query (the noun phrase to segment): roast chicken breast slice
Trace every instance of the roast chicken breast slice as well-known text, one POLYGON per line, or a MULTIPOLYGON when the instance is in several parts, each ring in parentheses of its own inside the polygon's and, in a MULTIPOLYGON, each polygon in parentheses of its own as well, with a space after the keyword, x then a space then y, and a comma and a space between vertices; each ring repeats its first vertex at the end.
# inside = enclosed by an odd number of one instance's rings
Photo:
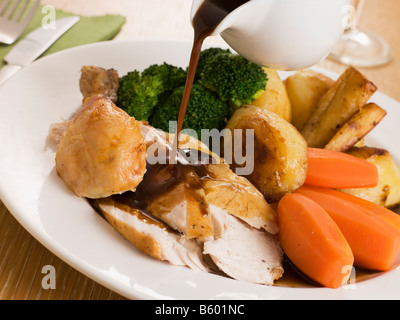
MULTIPOLYGON (((212 160, 206 166, 210 179, 201 177, 206 202, 221 208, 244 221, 253 227, 259 229, 263 229, 272 234, 276 234, 279 230, 277 223, 276 213, 267 202, 261 192, 244 177, 239 176, 235 174, 224 160, 214 153, 212 153, 208 147, 200 141, 192 137, 181 134, 179 147, 182 149, 195 149, 211 156, 212 160)), ((142 132, 147 144, 148 152, 156 143, 158 150, 170 149, 174 138, 173 134, 160 133, 152 127, 142 123, 142 132)), ((176 194, 173 189, 168 195, 169 201, 160 199, 163 205, 159 209, 157 203, 153 204, 154 212, 161 209, 165 216, 171 211, 176 214, 176 218, 182 224, 181 216, 186 217, 185 213, 182 213, 186 207, 181 201, 186 198, 181 196, 181 189, 176 188, 176 194)), ((169 218, 175 219, 170 213, 169 218)), ((150 158, 154 152, 151 155, 147 154, 150 158)))
POLYGON ((67 126, 60 139, 56 156, 56 171, 66 184, 77 196, 91 198, 100 198, 127 191, 134 191, 143 178, 146 168, 146 144, 141 132, 141 124, 118 107, 109 99, 101 95, 97 95, 86 99, 82 106, 67 126))
POLYGON ((101 212, 109 223, 122 235, 144 253, 159 260, 166 261, 174 265, 185 266, 195 270, 206 271, 210 270, 204 259, 202 252, 202 246, 194 240, 187 239, 186 237, 174 231, 163 223, 151 219, 138 210, 132 208, 128 206, 115 202, 110 198, 94 200, 94 204, 101 212))
POLYGON ((208 240, 204 242, 204 254, 208 254, 219 269, 229 276, 237 280, 266 285, 271 285, 282 276, 284 270, 282 266, 283 253, 276 236, 254 228, 217 206, 210 205, 210 209, 217 237, 212 240, 208 240))
POLYGON ((213 153, 205 144, 190 136, 183 136, 179 145, 181 149, 196 149, 212 156, 212 161, 206 166, 210 179, 205 178, 202 182, 206 200, 208 204, 212 204, 223 209, 233 215, 244 221, 256 229, 263 229, 272 234, 276 234, 278 231, 277 219, 275 211, 269 205, 259 190, 250 182, 244 177, 239 176, 234 173, 224 159, 213 153))
POLYGON ((213 179, 205 179, 203 183, 205 194, 205 198, 209 205, 213 205, 223 209, 231 214, 244 221, 256 229, 263 229, 272 234, 278 233, 277 217, 275 212, 266 201, 262 194, 245 178, 237 175, 231 170, 228 164, 224 163, 212 164, 207 167, 213 179))
MULTIPOLYGON (((283 272, 282 262, 283 254, 276 236, 278 229, 275 213, 265 200, 261 193, 245 178, 237 176, 217 155, 212 154, 216 161, 204 166, 207 176, 199 176, 202 182, 204 194, 202 199, 207 206, 208 212, 207 218, 212 219, 209 237, 200 236, 195 239, 204 243, 204 255, 210 258, 217 267, 228 276, 235 279, 260 284, 269 285, 282 276, 283 272)), ((147 210, 173 228, 188 235, 191 227, 188 223, 189 209, 184 184, 178 184, 167 193, 162 195, 148 206, 147 210)), ((167 148, 166 144, 169 136, 160 137, 151 127, 144 125, 143 131, 146 138, 148 150, 156 143, 167 148)), ((201 149, 204 153, 210 153, 209 149, 198 141, 189 137, 182 137, 183 143, 179 144, 181 148, 201 149)), ((208 223, 199 225, 208 226, 208 223)))
MULTIPOLYGON (((199 177, 194 173, 189 174, 182 174, 182 180, 172 184, 167 190, 163 190, 160 194, 155 194, 145 209, 151 214, 164 222, 176 231, 180 232, 189 238, 206 239, 214 235, 210 216, 205 198, 205 191, 200 187, 201 183, 199 177)), ((169 163, 169 152, 172 148, 173 136, 157 130, 149 125, 142 123, 142 132, 147 144, 147 159, 148 163, 156 164, 160 161, 165 161, 169 163)), ((169 175, 168 164, 160 167, 164 173, 159 175, 164 178, 169 175)), ((179 162, 174 169, 179 170, 185 169, 179 162)), ((148 183, 148 185, 158 185, 157 180, 153 183, 148 183)), ((143 181, 146 185, 147 174, 143 181)), ((143 193, 140 185, 138 191, 143 193)), ((150 178, 156 180, 158 176, 150 178)), ((178 161, 185 160, 180 157, 178 161)), ((173 180, 177 177, 170 176, 173 180)), ((151 168, 147 172, 151 172, 151 168)), ((152 190, 147 191, 152 192, 152 190)))
POLYGON ((214 236, 214 232, 212 224, 211 217, 205 198, 204 190, 201 189, 195 190, 190 189, 184 182, 177 185, 167 193, 161 195, 148 205, 146 209, 151 214, 164 222, 175 230, 179 231, 188 238, 195 238, 200 240, 209 238, 214 236))

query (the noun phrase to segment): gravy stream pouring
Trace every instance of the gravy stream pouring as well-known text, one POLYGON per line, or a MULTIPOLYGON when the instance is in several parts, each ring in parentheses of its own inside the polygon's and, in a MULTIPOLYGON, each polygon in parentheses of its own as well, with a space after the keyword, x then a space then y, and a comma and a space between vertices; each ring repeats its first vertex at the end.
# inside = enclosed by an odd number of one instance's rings
POLYGON ((182 129, 187 109, 191 91, 203 43, 206 38, 211 35, 220 23, 233 11, 251 0, 205 0, 198 10, 193 19, 194 40, 189 65, 183 98, 181 103, 177 126, 176 134, 174 139, 170 160, 171 165, 175 162, 177 151, 179 147, 179 135, 182 129))

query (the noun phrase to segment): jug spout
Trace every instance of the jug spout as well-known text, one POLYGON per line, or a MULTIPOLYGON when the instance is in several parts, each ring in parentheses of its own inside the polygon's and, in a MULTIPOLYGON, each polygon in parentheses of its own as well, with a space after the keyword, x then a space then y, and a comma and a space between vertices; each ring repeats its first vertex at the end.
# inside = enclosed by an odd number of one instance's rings
MULTIPOLYGON (((235 24, 238 24, 238 17, 243 17, 242 10, 243 12, 244 7, 248 6, 250 2, 253 3, 258 0, 235 0, 237 1, 230 0, 226 0, 227 4, 220 4, 218 0, 213 1, 208 1, 207 5, 210 10, 204 18, 214 15, 215 20, 222 19, 213 27, 213 31, 207 36, 215 36, 220 34, 226 30, 230 28, 235 27, 235 24)), ((193 0, 192 4, 191 13, 191 19, 192 23, 201 6, 207 1, 205 0, 193 0)), ((215 22, 212 18, 211 20, 206 22, 215 22)))
POLYGON ((328 55, 343 33, 345 25, 346 14, 350 0, 251 0, 245 1, 233 0, 193 0, 191 16, 192 22, 197 13, 203 10, 202 4, 213 3, 217 11, 221 9, 221 4, 237 3, 235 9, 227 13, 209 36, 220 35, 232 49, 249 60, 261 65, 280 70, 295 70, 308 68, 318 63, 328 55))

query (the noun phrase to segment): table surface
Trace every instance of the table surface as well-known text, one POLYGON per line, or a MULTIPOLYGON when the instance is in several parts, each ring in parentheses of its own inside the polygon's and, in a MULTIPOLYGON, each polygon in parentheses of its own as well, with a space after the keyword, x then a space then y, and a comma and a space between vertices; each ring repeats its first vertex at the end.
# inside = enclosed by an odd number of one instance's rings
MULTIPOLYGON (((0 300, 7 300, 13 299, 22 300, 47 299, 54 300, 116 300, 125 298, 93 281, 58 258, 32 237, 15 219, 0 201, 0 300), (44 276, 41 269, 47 265, 53 266, 56 272, 56 289, 42 289, 42 280, 44 276)), ((191 1, 187 0, 71 0, 42 0, 43 4, 52 5, 57 8, 83 15, 121 14, 127 18, 126 24, 117 36, 115 40, 158 39, 185 40, 192 41, 193 31, 188 20, 190 11, 191 1)), ((387 65, 375 68, 358 68, 363 73, 377 85, 380 91, 400 101, 400 38, 398 34, 400 27, 400 0, 367 0, 364 11, 359 22, 360 26, 383 36, 390 44, 394 52, 394 59, 387 65)), ((321 62, 319 66, 340 73, 347 67, 328 59, 321 62)), ((217 44, 223 41, 218 37, 208 40, 217 44)))

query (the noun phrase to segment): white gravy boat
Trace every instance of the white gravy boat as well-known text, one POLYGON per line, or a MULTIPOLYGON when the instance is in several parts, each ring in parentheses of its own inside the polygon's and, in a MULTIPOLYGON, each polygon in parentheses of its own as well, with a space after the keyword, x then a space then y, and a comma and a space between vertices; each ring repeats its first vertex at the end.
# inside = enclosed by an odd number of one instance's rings
MULTIPOLYGON (((316 64, 327 56, 342 35, 346 21, 345 10, 350 0, 251 0, 230 13, 217 27, 211 36, 220 35, 230 47, 245 58, 261 65, 281 70, 297 70, 307 68, 316 64)), ((205 0, 193 0, 191 14, 191 21, 202 4, 205 0)))

